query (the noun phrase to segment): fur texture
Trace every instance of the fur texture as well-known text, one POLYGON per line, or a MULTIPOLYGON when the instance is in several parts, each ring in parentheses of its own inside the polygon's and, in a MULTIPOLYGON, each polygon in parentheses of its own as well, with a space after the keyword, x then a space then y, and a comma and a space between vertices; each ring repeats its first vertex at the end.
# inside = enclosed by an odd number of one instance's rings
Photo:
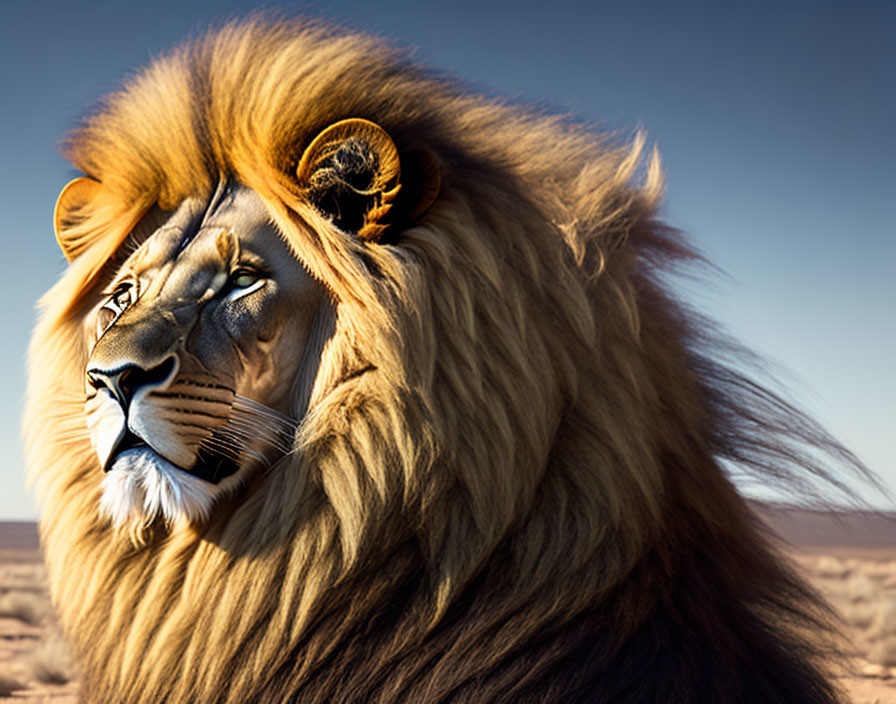
POLYGON ((656 154, 643 158, 643 137, 626 146, 563 119, 497 103, 409 64, 405 56, 375 40, 303 22, 251 20, 227 26, 162 58, 107 98, 71 135, 66 151, 76 167, 103 184, 106 195, 74 223, 79 255, 49 293, 32 343, 26 427, 29 467, 43 503, 42 533, 56 606, 81 664, 87 702, 834 702, 838 698, 824 671, 829 642, 824 607, 774 552, 723 466, 798 491, 826 473, 814 460, 824 453, 853 464, 851 456, 788 404, 735 370, 740 354, 670 295, 661 277, 670 265, 694 258, 678 236, 654 219, 663 183, 656 154), (223 174, 258 192, 300 261, 333 294, 337 318, 293 452, 199 523, 178 522, 137 547, 115 533, 99 506, 103 474, 83 432, 84 312, 97 301, 135 217, 155 202, 169 210, 189 196, 208 196, 223 174), (305 200, 293 177, 302 150, 327 124, 359 116, 381 124, 400 149, 427 148, 443 171, 440 197, 419 223, 375 244, 343 232, 305 200))

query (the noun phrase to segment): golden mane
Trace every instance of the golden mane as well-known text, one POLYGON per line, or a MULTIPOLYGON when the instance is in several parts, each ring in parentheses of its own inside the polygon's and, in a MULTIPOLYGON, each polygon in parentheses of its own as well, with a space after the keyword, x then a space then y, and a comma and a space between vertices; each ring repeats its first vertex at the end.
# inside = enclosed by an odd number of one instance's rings
POLYGON ((43 505, 41 526, 55 605, 82 664, 85 692, 90 702, 836 701, 821 671, 827 641, 805 636, 824 627, 825 609, 774 554, 720 464, 730 460, 754 476, 793 487, 824 471, 811 461, 815 447, 851 464, 851 456, 786 403, 732 369, 710 326, 677 303, 660 281, 664 269, 693 256, 677 235, 654 219, 663 183, 657 154, 644 158, 643 136, 627 146, 568 121, 473 96, 451 81, 410 65, 403 54, 373 39, 310 23, 256 19, 231 24, 154 62, 104 101, 71 135, 66 150, 74 166, 103 184, 105 195, 76 224, 80 255, 42 301, 43 313, 32 343, 26 424, 28 465, 43 505), (338 315, 295 451, 204 526, 180 526, 140 548, 120 540, 96 512, 102 472, 81 432, 85 355, 80 326, 135 218, 153 203, 171 209, 186 197, 210 193, 222 174, 234 177, 259 193, 301 262, 332 291, 338 315), (443 169, 440 198, 421 221, 384 244, 367 244, 341 231, 303 200, 292 176, 303 148, 327 125, 356 116, 381 124, 400 149, 426 147, 443 169), (376 372, 345 379, 362 364, 376 372))

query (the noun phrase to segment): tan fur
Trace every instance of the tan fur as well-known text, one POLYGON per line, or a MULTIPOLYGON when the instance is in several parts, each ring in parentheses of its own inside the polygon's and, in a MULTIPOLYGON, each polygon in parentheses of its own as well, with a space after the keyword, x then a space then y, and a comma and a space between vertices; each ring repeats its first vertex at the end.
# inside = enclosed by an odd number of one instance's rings
MULTIPOLYGON (((786 423, 778 401, 714 360, 708 329, 666 295, 656 270, 691 254, 653 218, 663 187, 657 153, 645 158, 643 136, 626 147, 559 118, 540 116, 466 93, 451 82, 408 65, 403 56, 377 41, 310 23, 252 21, 234 24, 162 57, 116 92, 70 136, 66 150, 75 167, 103 183, 105 196, 69 236, 84 245, 66 273, 42 300, 43 314, 32 343, 26 424, 28 463, 43 506, 41 527, 56 608, 81 660, 90 702, 347 701, 490 701, 516 689, 502 668, 516 648, 612 603, 614 638, 622 642, 647 617, 663 584, 663 554, 676 555, 690 520, 724 539, 755 528, 714 457, 734 458, 756 474, 788 478, 807 438, 840 452, 827 438, 786 423), (170 209, 187 196, 208 194, 224 173, 258 191, 298 257, 332 292, 338 312, 295 451, 204 525, 177 526, 140 549, 116 537, 97 512, 101 472, 81 430, 86 349, 80 321, 106 283, 131 221, 153 203, 170 209), (302 200, 294 172, 303 149, 325 126, 355 116, 380 124, 401 150, 424 148, 436 155, 443 176, 439 198, 418 224, 377 245, 338 230, 302 200), (390 624, 374 634, 363 630, 382 617, 390 624)), ((780 628, 814 660, 816 652, 796 635, 815 607, 792 604, 797 622, 780 628)), ((549 653, 513 672, 520 683, 551 670, 549 653)), ((757 537, 758 563, 778 580, 787 577, 757 537)), ((745 593, 735 598, 770 611, 783 606, 745 593)), ((737 551, 720 556, 735 584, 737 551)))

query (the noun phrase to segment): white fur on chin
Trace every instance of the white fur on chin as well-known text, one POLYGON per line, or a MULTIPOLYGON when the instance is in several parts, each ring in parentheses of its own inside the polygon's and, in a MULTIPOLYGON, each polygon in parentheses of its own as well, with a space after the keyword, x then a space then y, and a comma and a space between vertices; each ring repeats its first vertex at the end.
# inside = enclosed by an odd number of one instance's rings
POLYGON ((198 478, 179 468, 149 448, 141 447, 125 451, 115 460, 111 469, 103 479, 100 512, 116 526, 121 528, 137 524, 148 525, 160 518, 169 526, 184 521, 194 523, 205 522, 215 502, 228 489, 220 484, 213 484, 198 478))

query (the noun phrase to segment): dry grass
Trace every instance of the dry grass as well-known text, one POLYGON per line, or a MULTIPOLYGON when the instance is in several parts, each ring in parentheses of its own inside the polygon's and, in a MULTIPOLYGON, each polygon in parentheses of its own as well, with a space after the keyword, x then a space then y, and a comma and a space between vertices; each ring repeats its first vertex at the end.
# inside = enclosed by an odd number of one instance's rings
POLYGON ((31 662, 31 670, 35 679, 45 684, 65 684, 74 678, 73 665, 67 647, 59 634, 54 631, 38 646, 32 655, 31 662))
POLYGON ((869 628, 877 616, 878 610, 877 605, 866 603, 859 603, 857 604, 848 603, 840 605, 839 609, 840 613, 847 624, 861 631, 869 628))
POLYGON ((814 571, 819 577, 838 579, 845 578, 849 573, 849 569, 842 560, 831 556, 823 556, 814 561, 814 571))
POLYGON ((0 590, 13 591, 44 591, 46 583, 46 569, 41 563, 13 563, 11 564, 0 564, 0 590))
POLYGON ((809 578, 823 594, 840 612, 849 627, 849 634, 853 640, 858 654, 870 663, 887 667, 896 667, 896 560, 873 560, 856 558, 840 559, 829 556, 810 556, 799 560, 809 578))
POLYGON ((896 636, 891 636, 873 643, 868 650, 867 658, 870 662, 879 664, 890 667, 896 667, 896 636))
POLYGON ((873 603, 879 599, 880 591, 877 585, 863 572, 857 572, 849 576, 844 583, 844 591, 848 599, 854 603, 858 602, 873 603))
POLYGON ((37 563, 14 563, 12 564, 0 564, 0 617, 14 618, 31 625, 40 625, 51 612, 46 586, 46 571, 44 565, 37 563))
POLYGON ((874 617, 869 625, 868 632, 869 637, 877 639, 881 639, 891 637, 896 637, 896 598, 891 597, 883 600, 876 606, 874 617))
POLYGON ((45 619, 48 609, 47 599, 39 593, 28 591, 11 591, 0 595, 0 617, 14 618, 32 625, 38 625, 45 619))
POLYGON ((7 665, 0 666, 0 697, 10 697, 14 691, 26 689, 26 686, 7 665))

